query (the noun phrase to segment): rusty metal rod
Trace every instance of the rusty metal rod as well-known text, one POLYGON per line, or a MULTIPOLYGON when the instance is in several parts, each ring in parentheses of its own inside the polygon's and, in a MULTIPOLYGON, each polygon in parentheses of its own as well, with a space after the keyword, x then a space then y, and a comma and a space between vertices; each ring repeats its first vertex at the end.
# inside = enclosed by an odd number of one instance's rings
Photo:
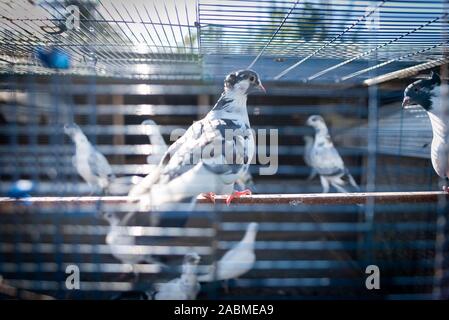
MULTIPOLYGON (((368 198, 373 198, 375 202, 379 204, 410 203, 437 203, 440 197, 449 197, 447 193, 436 191, 428 192, 384 192, 358 193, 298 194, 265 194, 246 196, 234 199, 231 204, 242 204, 246 205, 253 204, 277 204, 298 205, 302 204, 309 205, 343 205, 364 204, 368 198)), ((82 196, 78 197, 33 197, 21 199, 17 199, 5 197, 0 197, 0 211, 7 211, 11 208, 25 205, 32 208, 32 206, 49 207, 60 205, 76 206, 83 205, 93 205, 99 202, 110 205, 119 204, 124 204, 139 200, 139 198, 123 196, 111 196, 103 197, 82 196)), ((225 195, 216 195, 216 204, 224 204, 226 199, 225 195)), ((211 201, 199 195, 197 203, 209 203, 211 201)))

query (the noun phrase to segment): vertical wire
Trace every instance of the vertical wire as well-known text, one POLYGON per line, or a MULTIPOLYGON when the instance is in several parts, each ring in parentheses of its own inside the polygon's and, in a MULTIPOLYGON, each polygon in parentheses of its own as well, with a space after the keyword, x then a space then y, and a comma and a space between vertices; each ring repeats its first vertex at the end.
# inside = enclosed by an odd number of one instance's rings
MULTIPOLYGON (((314 56, 322 50, 326 48, 333 43, 350 31, 355 27, 361 22, 365 20, 374 13, 378 9, 385 4, 386 0, 383 0, 374 8, 368 13, 366 13, 360 17, 342 32, 334 37, 333 39, 323 45, 307 56, 291 66, 284 70, 282 72, 275 76, 276 81, 277 80, 286 75, 286 74, 314 56)), ((374 42, 374 47, 376 44, 374 42)))
MULTIPOLYGON (((11 141, 11 149, 14 156, 15 161, 17 164, 19 157, 18 150, 19 136, 17 102, 18 80, 18 76, 13 74, 11 77, 11 93, 14 102, 13 103, 14 107, 12 111, 13 115, 12 118, 12 129, 10 143, 11 141)), ((14 256, 13 260, 17 266, 17 271, 19 274, 22 270, 23 255, 20 248, 20 244, 22 241, 22 233, 18 232, 14 235, 14 256)), ((16 166, 13 172, 12 181, 15 182, 20 179, 19 166, 16 166)), ((16 214, 13 217, 13 223, 15 224, 15 228, 20 228, 21 222, 20 215, 16 214)))
POLYGON ((197 38, 198 52, 200 53, 202 52, 201 41, 201 24, 200 5, 200 0, 195 0, 195 5, 196 21, 195 25, 196 25, 197 34, 197 38))
POLYGON ((186 0, 184 0, 185 10, 187 25, 188 32, 190 45, 190 53, 192 56, 193 58, 193 47, 192 36, 190 28, 190 23, 188 13, 187 5, 186 0))
POLYGON ((271 36, 269 40, 250 64, 247 68, 247 69, 251 69, 259 59, 276 36, 282 28, 285 23, 289 17, 296 7, 300 0, 296 0, 294 4, 286 15, 281 22, 278 27, 275 31, 271 36))
MULTIPOLYGON (((58 118, 59 114, 58 110, 61 102, 60 99, 60 77, 62 76, 56 73, 50 76, 50 81, 48 84, 51 95, 53 101, 51 114, 49 124, 52 128, 48 133, 48 145, 50 148, 50 153, 55 160, 54 166, 57 172, 56 179, 53 184, 56 188, 54 192, 59 195, 61 189, 60 186, 64 183, 60 181, 64 167, 60 165, 60 154, 58 144, 60 147, 58 136, 60 136, 60 128, 58 118)), ((58 291, 59 295, 64 289, 63 287, 64 283, 63 257, 62 248, 63 239, 61 235, 61 229, 63 228, 62 221, 62 214, 56 214, 56 212, 64 212, 64 210, 59 203, 50 214, 52 223, 56 226, 56 232, 53 238, 53 244, 55 249, 54 256, 54 260, 57 266, 56 278, 59 284, 58 291)))
MULTIPOLYGON (((176 4, 176 2, 174 2, 176 17, 178 24, 182 42, 183 46, 183 53, 186 54, 187 52, 187 47, 184 36, 182 29, 180 20, 179 15, 178 8, 176 4)), ((165 8, 166 10, 166 7, 165 8)), ((168 13, 167 14, 168 16, 168 13)))
MULTIPOLYGON (((172 34, 174 41, 174 43, 176 47, 177 53, 179 53, 179 48, 178 43, 176 39, 176 36, 174 31, 173 24, 171 21, 170 16, 167 9, 166 4, 164 1, 164 8, 166 15, 172 34)), ((176 5, 175 3, 175 7, 177 11, 176 5)))
MULTIPOLYGON (((433 295, 434 299, 440 299, 445 300, 449 299, 449 255, 448 251, 449 245, 449 237, 447 233, 449 229, 449 203, 446 195, 439 197, 437 207, 436 235, 435 252, 435 270, 433 290, 433 295)), ((442 116, 447 125, 449 122, 449 86, 448 82, 449 74, 449 64, 446 63, 440 66, 441 82, 441 101, 443 113, 442 116)), ((449 22, 447 14, 446 16, 441 30, 443 39, 449 40, 449 32, 448 34, 449 22)), ((449 143, 445 144, 444 160, 449 159, 449 143)), ((447 58, 449 55, 449 51, 447 43, 443 48, 443 56, 447 58)), ((446 13, 449 11, 449 1, 445 0, 443 5, 446 13)), ((444 185, 449 186, 449 178, 442 182, 444 185)))
MULTIPOLYGON (((140 20, 145 29, 146 33, 148 34, 149 38, 153 44, 154 47, 156 47, 156 52, 159 56, 159 52, 157 50, 157 46, 150 32, 149 31, 147 26, 145 22, 144 22, 142 17, 136 5, 134 3, 134 8, 136 12, 137 13, 140 20)), ((153 54, 153 49, 150 45, 149 48, 153 54)), ((143 35, 142 36, 143 38, 143 35)), ((145 41, 146 43, 146 40, 145 41)))
MULTIPOLYGON (((143 6, 144 8, 151 25, 158 39, 160 44, 160 48, 162 49, 162 54, 165 54, 166 57, 170 57, 168 53, 165 49, 164 47, 165 47, 161 38, 159 35, 159 33, 156 28, 155 24, 154 24, 150 14, 144 3, 143 6)), ((164 28, 164 26, 160 26, 163 28, 164 28)), ((159 53, 159 50, 158 51, 159 53)))
POLYGON ((165 30, 165 26, 162 21, 161 17, 154 2, 153 3, 153 7, 160 24, 161 27, 164 35, 167 42, 168 48, 170 49, 170 53, 173 54, 174 54, 173 47, 165 30))
MULTIPOLYGON (((368 150, 366 188, 366 192, 376 192, 377 150, 378 120, 378 85, 368 86, 368 150)), ((374 219, 375 209, 374 198, 367 198, 365 209, 365 222, 368 226, 367 235, 366 233, 367 240, 366 261, 371 262, 373 258, 374 219)), ((373 28, 370 30, 372 35, 371 37, 370 46, 375 46, 377 42, 377 28, 373 28)), ((369 65, 377 65, 377 51, 373 58, 369 60, 369 65)), ((374 69, 371 72, 377 73, 374 69)))

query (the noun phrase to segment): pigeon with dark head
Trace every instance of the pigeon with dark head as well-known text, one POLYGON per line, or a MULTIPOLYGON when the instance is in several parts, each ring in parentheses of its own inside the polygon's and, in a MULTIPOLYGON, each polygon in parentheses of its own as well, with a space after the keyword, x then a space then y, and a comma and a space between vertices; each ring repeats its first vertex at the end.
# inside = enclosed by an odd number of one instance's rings
POLYGON ((353 191, 359 191, 359 188, 353 177, 345 166, 343 160, 334 146, 330 136, 329 131, 323 118, 318 115, 312 115, 307 119, 307 124, 315 129, 315 135, 313 145, 310 151, 310 164, 320 177, 320 179, 323 189, 323 193, 327 193, 329 190, 331 185, 338 191, 344 193, 348 192, 347 188, 352 186, 353 191))
MULTIPOLYGON (((404 108, 413 105, 419 105, 427 112, 432 126, 433 136, 431 147, 431 159, 433 167, 437 174, 442 178, 446 180, 446 184, 442 189, 449 193, 449 109, 445 113, 442 95, 442 81, 437 73, 432 72, 430 78, 416 81, 408 86, 404 92, 404 97, 402 105, 404 108)), ((447 84, 444 85, 447 91, 447 84)))
POLYGON ((262 85, 258 74, 250 70, 241 70, 228 75, 224 82, 224 91, 212 110, 201 120, 196 122, 188 128, 184 135, 171 145, 163 157, 157 168, 151 173, 138 185, 130 191, 130 196, 140 196, 143 210, 168 203, 175 203, 189 201, 193 202, 199 194, 206 193, 212 200, 215 194, 229 194, 227 201, 228 205, 231 200, 244 194, 250 194, 249 190, 234 193, 235 182, 247 172, 255 151, 255 144, 249 121, 247 109, 247 95, 252 92, 259 91, 265 91, 262 85))

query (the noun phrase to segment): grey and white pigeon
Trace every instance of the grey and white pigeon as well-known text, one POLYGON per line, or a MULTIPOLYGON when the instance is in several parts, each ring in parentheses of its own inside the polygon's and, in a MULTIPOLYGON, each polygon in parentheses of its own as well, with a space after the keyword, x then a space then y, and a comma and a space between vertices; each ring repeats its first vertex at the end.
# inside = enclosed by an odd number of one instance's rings
POLYGON ((443 188, 444 191, 449 192, 449 109, 445 114, 442 97, 442 88, 449 90, 448 84, 442 85, 440 77, 437 73, 432 72, 430 79, 421 79, 409 85, 405 90, 402 104, 403 108, 412 105, 419 105, 427 112, 432 126, 433 136, 431 147, 431 159, 433 167, 438 176, 446 180, 446 184, 443 188))
POLYGON ((72 162, 81 177, 88 183, 92 190, 92 192, 96 189, 101 189, 104 193, 108 193, 108 188, 110 184, 115 178, 111 167, 106 158, 97 150, 93 147, 78 125, 74 124, 66 124, 64 127, 64 131, 72 140, 75 144, 76 149, 75 154, 72 159, 72 162))
POLYGON ((334 146, 327 127, 323 118, 318 115, 312 115, 307 119, 307 124, 315 129, 315 134, 313 146, 310 153, 310 159, 312 168, 315 169, 320 178, 323 189, 323 193, 328 193, 331 185, 338 191, 344 193, 348 192, 347 188, 351 186, 355 191, 359 191, 359 187, 345 166, 343 160, 334 146))
POLYGON ((247 94, 258 90, 265 91, 257 74, 250 70, 241 70, 228 75, 224 82, 224 91, 212 110, 201 120, 196 122, 188 128, 184 135, 170 146, 157 168, 150 173, 142 182, 130 191, 129 196, 141 196, 141 209, 156 208, 163 204, 187 201, 194 201, 199 194, 206 193, 213 199, 215 194, 230 194, 227 200, 228 205, 233 198, 250 193, 249 189, 239 192, 233 191, 235 182, 247 172, 255 151, 254 137, 250 126, 247 108, 247 94))
POLYGON ((147 158, 147 164, 159 164, 161 159, 168 149, 168 147, 163 138, 158 125, 152 120, 148 119, 143 121, 142 124, 151 144, 151 148, 152 152, 147 158))
POLYGON ((253 222, 248 225, 245 235, 242 240, 234 247, 230 250, 226 252, 223 256, 217 263, 210 266, 208 273, 198 276, 198 282, 206 282, 226 280, 237 278, 251 270, 256 260, 254 249, 258 227, 258 223, 253 222))
POLYGON ((316 170, 312 167, 311 154, 312 149, 314 144, 314 138, 310 136, 304 136, 303 138, 305 143, 304 152, 304 156, 303 156, 306 166, 307 164, 310 168, 311 166, 311 171, 307 179, 308 180, 312 180, 317 174, 316 170))
POLYGON ((190 253, 185 255, 182 270, 182 275, 178 278, 176 278, 166 283, 155 285, 156 291, 152 295, 155 300, 195 300, 200 290, 201 286, 197 279, 197 267, 201 257, 196 253, 190 253))
POLYGON ((126 222, 126 219, 122 220, 115 214, 111 212, 106 212, 102 216, 110 224, 109 230, 106 236, 105 241, 109 248, 112 256, 113 256, 123 264, 128 265, 131 271, 137 274, 136 265, 142 262, 159 265, 161 267, 166 267, 166 266, 154 259, 150 254, 135 252, 136 241, 136 237, 129 232, 129 227, 125 226, 126 222))

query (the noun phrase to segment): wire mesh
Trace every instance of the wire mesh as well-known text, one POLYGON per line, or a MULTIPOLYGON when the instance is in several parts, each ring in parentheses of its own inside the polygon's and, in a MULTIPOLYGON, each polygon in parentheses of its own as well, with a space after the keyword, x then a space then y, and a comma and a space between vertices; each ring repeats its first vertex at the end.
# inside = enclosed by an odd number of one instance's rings
POLYGON ((250 222, 259 223, 255 244, 256 261, 249 271, 223 287, 216 282, 202 283, 197 299, 324 299, 347 298, 380 299, 417 299, 444 298, 447 291, 447 206, 431 161, 432 125, 425 110, 418 106, 402 109, 403 90, 415 80, 427 78, 430 70, 439 72, 444 83, 447 79, 447 4, 443 1, 238 1, 234 0, 166 1, 0 1, 0 194, 0 297, 27 299, 154 298, 155 285, 180 277, 184 255, 195 251, 201 258, 197 273, 202 274, 241 240, 250 222), (220 97, 223 79, 229 72, 250 67, 258 72, 268 92, 248 98, 248 110, 251 126, 256 132, 277 130, 277 140, 268 139, 264 155, 260 149, 249 170, 254 180, 253 195, 237 199, 228 207, 219 195, 214 206, 202 197, 192 212, 189 205, 150 211, 139 208, 126 196, 131 187, 156 170, 161 151, 142 121, 155 120, 165 143, 169 145, 194 122, 202 118, 220 97), (306 121, 312 114, 321 114, 329 127, 329 134, 349 171, 360 187, 360 193, 324 193, 319 177, 307 179, 311 171, 304 158, 307 149, 302 137, 315 134, 306 121), (92 145, 107 158, 116 177, 107 197, 84 181, 72 160, 76 149, 64 132, 64 124, 77 123, 92 145), (382 288, 368 291, 366 266, 379 266, 382 288), (68 267, 77 266, 81 275, 80 289, 71 290, 67 287, 68 267), (70 27, 72 11, 67 8, 74 5, 79 9, 79 27, 70 27), (273 164, 266 159, 276 161, 275 175, 263 175, 260 170, 273 164), (114 236, 124 242, 120 245, 110 245, 114 236), (30 190, 17 192, 25 184, 30 190))

